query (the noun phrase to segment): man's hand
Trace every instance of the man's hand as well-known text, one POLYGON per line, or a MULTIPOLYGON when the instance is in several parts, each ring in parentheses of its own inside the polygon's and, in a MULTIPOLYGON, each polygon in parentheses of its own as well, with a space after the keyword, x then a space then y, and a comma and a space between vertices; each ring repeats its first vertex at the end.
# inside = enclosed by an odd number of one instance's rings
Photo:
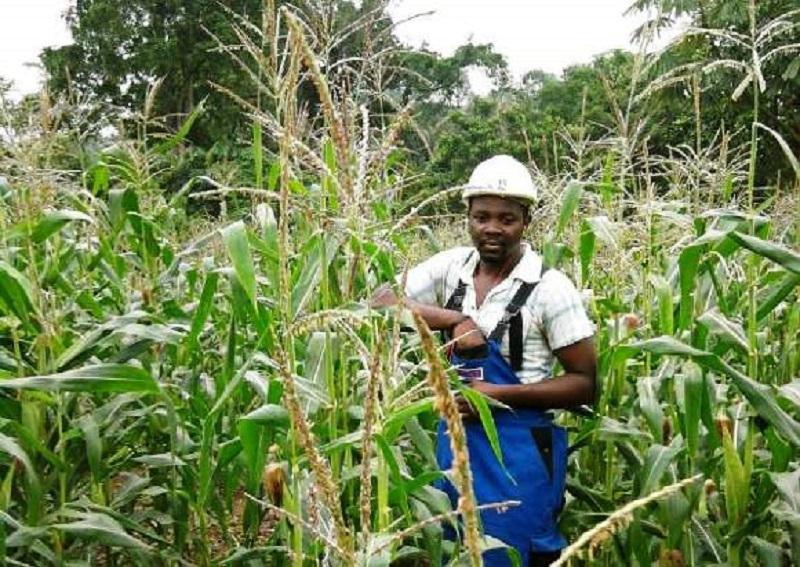
POLYGON ((467 317, 452 328, 452 335, 455 340, 455 347, 457 351, 463 351, 479 347, 486 344, 486 340, 482 333, 475 322, 471 318, 467 317))
POLYGON ((479 417, 477 412, 466 398, 460 394, 455 395, 455 399, 459 413, 463 421, 469 421, 479 417))
POLYGON ((472 384, 474 388, 504 404, 513 408, 535 408, 539 409, 572 408, 593 402, 596 378, 596 354, 592 338, 588 338, 559 349, 554 352, 564 370, 563 375, 529 384, 493 384, 483 381, 477 381, 472 384))
MULTIPOLYGON (((494 398, 500 386, 483 380, 473 380, 467 385, 472 389, 487 397, 494 398)), ((459 412, 463 420, 469 420, 478 418, 478 413, 464 396, 459 394, 455 397, 459 412)))
POLYGON ((395 306, 398 302, 398 298, 390 284, 384 284, 376 290, 374 294, 370 299, 369 303, 371 308, 377 308, 395 306))

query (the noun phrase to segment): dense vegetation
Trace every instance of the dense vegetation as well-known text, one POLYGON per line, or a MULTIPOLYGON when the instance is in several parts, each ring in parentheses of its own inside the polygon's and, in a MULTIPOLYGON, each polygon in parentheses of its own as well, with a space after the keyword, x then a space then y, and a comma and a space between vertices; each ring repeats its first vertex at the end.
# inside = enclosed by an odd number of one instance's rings
POLYGON ((781 564, 800 561, 800 301, 800 214, 796 56, 800 14, 787 2, 649 2, 665 9, 657 24, 684 11, 699 27, 661 56, 614 53, 567 71, 562 79, 531 72, 520 87, 509 82, 502 59, 485 46, 465 46, 450 58, 398 49, 381 4, 261 5, 131 1, 123 12, 97 0, 75 4, 76 47, 44 55, 53 81, 40 98, 3 104, 0 194, 0 558, 10 564, 339 564, 440 563, 446 553, 469 563, 479 547, 496 544, 468 530, 458 548, 441 540, 442 523, 473 514, 469 487, 457 512, 434 487, 433 428, 440 413, 454 419, 451 377, 425 324, 401 310, 370 310, 364 298, 415 260, 462 236, 460 221, 428 213, 443 210, 471 167, 489 154, 507 151, 536 166, 544 194, 529 239, 584 290, 597 332, 603 388, 591 416, 560 415, 571 434, 569 495, 560 523, 575 547, 564 560, 594 564, 781 564), (160 45, 117 35, 146 32, 123 18, 154 22, 152 9, 167 10, 151 38, 180 36, 189 3, 207 29, 197 42, 160 45), (220 51, 203 66, 188 62, 197 91, 188 96, 151 65, 205 54, 207 38, 220 51), (478 63, 493 71, 498 88, 486 98, 467 98, 462 66, 478 63), (138 56, 108 60, 120 44, 138 56), (131 79, 127 92, 117 92, 121 76, 131 79), (117 67, 142 61, 148 71, 117 67))

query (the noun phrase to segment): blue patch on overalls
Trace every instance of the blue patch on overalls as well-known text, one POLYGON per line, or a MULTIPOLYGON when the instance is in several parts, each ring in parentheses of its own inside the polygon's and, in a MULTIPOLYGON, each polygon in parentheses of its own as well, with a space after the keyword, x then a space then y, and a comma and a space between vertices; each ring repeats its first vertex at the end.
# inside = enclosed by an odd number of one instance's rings
MULTIPOLYGON (((565 488, 567 460, 567 431, 552 424, 552 415, 536 409, 519 408, 512 410, 495 410, 493 416, 500 443, 503 464, 496 458, 480 420, 464 422, 475 496, 479 505, 519 500, 519 506, 481 511, 481 518, 484 533, 502 541, 519 552, 523 567, 527 567, 531 552, 555 552, 565 547, 566 542, 557 527, 557 517, 562 505, 565 488)), ((497 333, 492 333, 487 343, 487 356, 475 359, 463 359, 456 353, 451 354, 451 361, 461 375, 468 378, 478 373, 490 383, 512 385, 521 383, 515 372, 501 353, 497 333)), ((437 461, 441 470, 446 471, 452 467, 452 455, 445 422, 440 420, 437 435, 437 461)), ((506 549, 494 549, 483 554, 484 565, 494 567, 511 565, 506 549)), ((446 492, 453 506, 457 506, 458 492, 448 479, 437 481, 437 487, 446 492)))

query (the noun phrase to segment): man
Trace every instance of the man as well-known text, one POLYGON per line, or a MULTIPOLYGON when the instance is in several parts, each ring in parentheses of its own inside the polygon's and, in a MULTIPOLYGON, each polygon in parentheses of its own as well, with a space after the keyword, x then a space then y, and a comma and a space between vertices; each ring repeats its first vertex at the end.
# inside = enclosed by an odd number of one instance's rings
MULTIPOLYGON (((522 503, 503 512, 488 510, 481 514, 484 531, 519 551, 524 566, 548 565, 558 557, 566 542, 555 525, 562 504, 565 484, 567 446, 566 431, 552 424, 552 415, 544 410, 576 407, 594 400, 596 357, 593 342, 594 329, 585 312, 579 294, 568 278, 557 270, 544 267, 540 258, 521 238, 530 220, 529 208, 537 199, 537 189, 526 167, 508 155, 493 157, 477 166, 461 196, 468 207, 468 226, 473 245, 442 251, 409 271, 406 281, 407 302, 432 328, 446 331, 455 341, 450 359, 471 387, 513 409, 495 411, 493 417, 498 431, 504 464, 500 465, 470 404, 459 398, 459 408, 465 420, 475 495, 479 504, 516 500, 522 503), (551 375, 556 358, 565 372, 556 378, 551 375)), ((440 424, 437 457, 441 470, 448 470, 453 463, 445 426, 440 424)), ((510 565, 505 550, 484 553, 486 565, 510 565)), ((376 296, 376 303, 387 305, 397 301, 390 291, 384 290, 376 296)), ((455 506, 458 495, 451 483, 441 484, 455 506)))

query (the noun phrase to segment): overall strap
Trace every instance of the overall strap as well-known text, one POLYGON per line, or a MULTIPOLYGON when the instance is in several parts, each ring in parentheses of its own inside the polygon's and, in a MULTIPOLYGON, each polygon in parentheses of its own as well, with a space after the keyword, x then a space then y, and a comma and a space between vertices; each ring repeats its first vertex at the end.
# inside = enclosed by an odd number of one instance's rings
MULTIPOLYGON (((466 283, 461 279, 459 279, 458 285, 448 299, 444 306, 445 309, 457 311, 462 311, 464 298, 466 294, 466 283)), ((475 251, 471 251, 463 261, 462 268, 469 262, 475 251)))
MULTIPOLYGON (((457 286, 444 305, 444 309, 452 310, 461 312, 463 308, 463 301, 466 294, 466 283, 460 278, 457 286)), ((448 331, 442 331, 442 339, 446 342, 450 341, 452 337, 448 331)), ((462 265, 462 267, 466 265, 472 256, 473 252, 470 252, 467 256, 462 265)))
POLYGON ((509 333, 509 351, 511 367, 515 371, 521 370, 523 357, 523 330, 521 309, 524 305, 548 268, 543 265, 539 280, 535 282, 523 282, 507 306, 502 317, 488 338, 500 343, 507 329, 509 333))
POLYGON ((447 301, 444 307, 446 310, 462 311, 464 298, 466 294, 466 283, 460 279, 457 286, 447 301))

